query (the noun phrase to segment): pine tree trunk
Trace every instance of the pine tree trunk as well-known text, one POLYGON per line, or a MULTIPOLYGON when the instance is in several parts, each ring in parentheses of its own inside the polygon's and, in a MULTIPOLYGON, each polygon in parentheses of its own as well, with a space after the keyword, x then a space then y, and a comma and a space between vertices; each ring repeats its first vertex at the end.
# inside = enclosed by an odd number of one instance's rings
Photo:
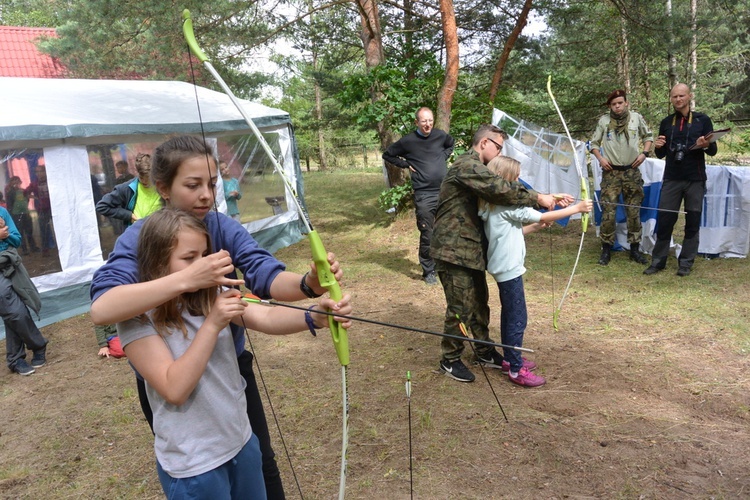
POLYGON ((505 43, 501 54, 499 58, 494 72, 489 94, 489 102, 493 104, 503 77, 504 69, 513 48, 524 27, 526 26, 528 18, 532 5, 532 0, 525 0, 522 10, 511 33, 505 43))
POLYGON ((695 101, 694 97, 697 84, 697 44, 698 46, 697 37, 697 0, 691 0, 690 8, 691 26, 691 39, 690 62, 690 86, 693 97, 691 100, 691 109, 695 109, 695 101))
POLYGON ((669 90, 678 83, 675 50, 675 40, 672 7, 672 0, 666 0, 666 14, 668 21, 668 45, 669 43, 668 52, 668 68, 669 90))
MULTIPOLYGON (((364 48, 366 68, 369 70, 383 63, 385 59, 382 46, 382 38, 377 0, 355 0, 359 12, 361 25, 360 36, 364 48)), ((376 123, 376 130, 382 151, 394 142, 393 135, 390 128, 389 117, 376 123)), ((389 187, 403 184, 405 180, 405 173, 400 169, 384 162, 388 179, 389 187)), ((371 100, 376 103, 385 97, 374 87, 371 91, 371 100)))
POLYGON ((628 44, 628 37, 625 18, 621 16, 620 18, 621 36, 620 58, 621 66, 621 80, 624 84, 624 89, 628 95, 631 93, 630 62, 630 56, 628 44))
MULTIPOLYGON (((319 170, 324 171, 328 169, 327 156, 323 126, 323 118, 322 101, 321 88, 318 79, 315 77, 314 87, 316 123, 318 142, 318 148, 319 170)), ((317 52, 313 51, 313 68, 317 75, 318 67, 318 63, 317 52)))
POLYGON ((446 67, 444 80, 438 95, 436 119, 435 127, 449 133, 453 100, 458 84, 459 58, 459 51, 457 29, 454 9, 452 0, 440 0, 440 8, 443 31, 446 50, 446 67))

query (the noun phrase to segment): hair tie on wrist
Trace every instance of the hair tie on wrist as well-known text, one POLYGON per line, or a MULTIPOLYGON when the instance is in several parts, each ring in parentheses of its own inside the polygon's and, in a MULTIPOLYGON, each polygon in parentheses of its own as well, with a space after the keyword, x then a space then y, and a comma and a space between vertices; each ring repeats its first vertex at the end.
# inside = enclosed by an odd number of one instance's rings
POLYGON ((316 305, 311 305, 304 314, 305 321, 310 331, 313 336, 317 336, 316 328, 318 329, 313 320, 311 314, 315 306, 316 305))

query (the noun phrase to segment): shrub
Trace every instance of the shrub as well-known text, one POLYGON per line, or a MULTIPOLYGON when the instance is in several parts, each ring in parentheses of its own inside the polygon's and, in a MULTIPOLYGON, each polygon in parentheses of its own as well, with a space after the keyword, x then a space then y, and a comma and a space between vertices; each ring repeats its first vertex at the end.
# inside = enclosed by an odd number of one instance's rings
POLYGON ((379 195, 378 202, 380 207, 385 211, 392 209, 395 209, 396 214, 400 213, 408 208, 413 207, 413 188, 410 178, 403 185, 397 186, 384 191, 379 195))

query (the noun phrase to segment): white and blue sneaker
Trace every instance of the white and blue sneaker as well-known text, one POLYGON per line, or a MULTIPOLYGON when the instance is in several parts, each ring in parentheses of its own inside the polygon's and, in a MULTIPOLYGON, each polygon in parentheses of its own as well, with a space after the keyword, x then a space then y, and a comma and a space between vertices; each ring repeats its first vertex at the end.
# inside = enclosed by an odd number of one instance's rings
POLYGON ((18 359, 15 364, 11 367, 11 371, 18 373, 19 375, 26 376, 33 374, 36 370, 26 362, 25 359, 18 359))

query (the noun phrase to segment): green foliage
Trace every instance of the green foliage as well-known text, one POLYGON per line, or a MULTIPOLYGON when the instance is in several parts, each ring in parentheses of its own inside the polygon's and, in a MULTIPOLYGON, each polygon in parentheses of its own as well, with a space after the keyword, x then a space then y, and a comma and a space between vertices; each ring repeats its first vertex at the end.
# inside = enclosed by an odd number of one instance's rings
POLYGON ((742 151, 750 151, 750 129, 746 129, 739 133, 738 144, 742 151))
POLYGON ((381 209, 385 211, 395 208, 395 212, 398 214, 413 206, 413 189, 411 179, 407 179, 407 181, 402 185, 391 188, 382 192, 378 198, 378 203, 381 209))
POLYGON ((336 5, 299 20, 287 36, 297 50, 292 55, 275 55, 272 60, 282 69, 283 77, 278 80, 284 96, 275 105, 289 112, 295 127, 295 132, 301 157, 305 159, 314 159, 320 166, 325 153, 326 167, 335 168, 349 164, 351 160, 351 152, 357 148, 361 153, 363 145, 373 150, 377 147, 374 130, 357 126, 357 118, 360 110, 358 106, 343 105, 336 95, 342 90, 344 81, 348 75, 362 71, 362 48, 354 30, 357 20, 344 5, 336 5))
MULTIPOLYGON (((713 164, 732 164, 741 163, 743 159, 746 161, 747 154, 750 150, 750 129, 744 129, 736 128, 731 132, 719 141, 719 150, 718 155, 710 162, 713 164)), ((714 128, 720 128, 725 124, 714 124, 714 128)), ((732 124, 726 124, 728 127, 732 124)))
POLYGON ((59 19, 57 12, 61 7, 59 0, 0 0, 0 24, 7 26, 38 27, 54 27, 58 25, 59 19))
POLYGON ((696 30, 690 30, 689 2, 673 2, 671 18, 665 14, 664 4, 584 1, 554 3, 547 7, 546 18, 549 29, 545 38, 539 38, 539 46, 528 45, 510 58, 506 82, 526 98, 532 109, 518 116, 545 126, 557 123, 552 117, 543 92, 545 75, 552 74, 556 97, 574 135, 583 138, 590 134, 596 115, 608 111, 602 104, 608 93, 629 83, 631 108, 643 114, 654 128, 669 111, 669 81, 667 56, 671 51, 676 60, 676 76, 680 82, 690 82, 693 33, 697 44, 696 108, 709 114, 716 123, 733 115, 746 116, 750 109, 746 98, 750 71, 750 42, 746 36, 750 1, 742 0, 734 4, 705 0, 698 1, 696 30), (621 62, 626 58, 630 69, 626 75, 621 62))
POLYGON ((44 51, 60 59, 74 76, 88 78, 132 78, 194 80, 200 85, 216 88, 213 78, 193 59, 193 70, 188 61, 188 52, 182 31, 182 9, 187 8, 191 10, 196 36, 201 47, 229 85, 241 97, 249 95, 248 84, 255 85, 267 81, 248 68, 248 57, 253 54, 258 39, 268 37, 269 25, 277 21, 273 13, 227 0, 219 0, 209 4, 195 0, 186 0, 178 5, 170 1, 158 0, 147 2, 128 0, 113 2, 106 0, 69 1, 55 13, 60 17, 57 26, 58 38, 45 41, 41 46, 44 51))
POLYGON ((356 121, 361 127, 373 128, 379 121, 388 120, 393 124, 393 129, 403 136, 413 128, 416 110, 423 105, 436 109, 436 98, 443 76, 444 69, 431 54, 422 54, 403 61, 389 61, 372 69, 367 73, 356 73, 345 79, 343 88, 337 97, 344 106, 356 107, 360 112, 356 121), (372 91, 383 97, 373 102, 372 91), (412 78, 408 77, 411 74, 419 75, 412 78))

